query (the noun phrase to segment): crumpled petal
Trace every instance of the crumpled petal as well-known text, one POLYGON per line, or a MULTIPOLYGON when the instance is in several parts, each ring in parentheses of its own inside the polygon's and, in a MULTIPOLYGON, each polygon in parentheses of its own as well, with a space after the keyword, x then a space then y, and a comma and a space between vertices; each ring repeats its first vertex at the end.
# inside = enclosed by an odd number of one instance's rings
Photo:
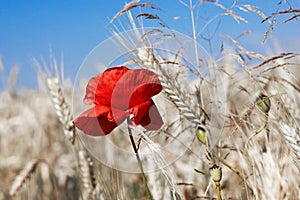
POLYGON ((156 74, 148 70, 142 69, 133 69, 135 70, 130 70, 125 73, 116 84, 113 92, 111 101, 111 105, 119 109, 126 110, 150 100, 155 95, 159 93, 162 89, 161 84, 156 74))
POLYGON ((117 67, 109 68, 102 73, 90 79, 87 85, 86 90, 86 94, 84 98, 84 103, 88 105, 96 104, 97 105, 103 105, 110 106, 111 104, 111 97, 114 89, 120 78, 129 70, 126 66, 121 66, 117 67))
POLYGON ((163 125, 163 121, 161 117, 157 108, 152 99, 151 100, 144 102, 132 108, 128 111, 129 114, 133 114, 135 116, 131 119, 134 124, 138 125, 140 124, 141 125, 148 130, 155 130, 159 129, 163 125))
POLYGON ((112 110, 110 107, 101 105, 96 105, 96 106, 88 110, 83 113, 73 121, 74 125, 85 133, 89 135, 96 136, 103 136, 108 134, 115 128, 124 121, 126 117, 124 111, 115 109, 112 110))

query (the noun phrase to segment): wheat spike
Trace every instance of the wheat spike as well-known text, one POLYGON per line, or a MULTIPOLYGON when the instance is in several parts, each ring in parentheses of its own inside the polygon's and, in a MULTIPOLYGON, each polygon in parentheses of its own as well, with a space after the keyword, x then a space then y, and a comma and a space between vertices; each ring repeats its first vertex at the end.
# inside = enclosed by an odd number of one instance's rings
POLYGON ((83 190, 83 197, 84 199, 88 199, 92 197, 94 195, 99 193, 99 188, 97 185, 96 179, 95 175, 93 162, 91 158, 85 150, 81 150, 78 152, 80 171, 82 188, 83 190))
POLYGON ((182 95, 180 90, 175 85, 171 84, 165 76, 161 76, 161 75, 157 77, 159 77, 162 85, 164 89, 164 91, 163 91, 171 101, 180 111, 188 120, 195 124, 200 124, 200 116, 199 116, 194 112, 191 110, 189 106, 185 103, 183 98, 184 96, 182 95))
MULTIPOLYGON (((257 9, 259 7, 255 6, 254 6, 250 4, 245 4, 241 6, 244 7, 249 10, 259 15, 263 20, 266 19, 267 19, 267 17, 262 11, 257 9)), ((268 22, 270 23, 269 19, 268 22)))
POLYGON ((178 83, 176 81, 172 82, 171 83, 172 78, 162 69, 161 64, 150 49, 139 49, 140 51, 138 55, 136 56, 140 59, 139 60, 143 65, 153 69, 157 72, 158 77, 164 89, 163 91, 170 100, 180 111, 188 120, 197 125, 203 122, 200 121, 200 116, 195 112, 193 112, 191 108, 186 104, 184 99, 186 95, 182 94, 181 90, 177 87, 178 83), (145 52, 141 54, 141 51, 146 51, 146 59, 145 56, 145 52), (150 59, 150 64, 149 62, 150 59))
POLYGON ((242 20, 244 23, 248 23, 248 21, 244 18, 238 15, 233 11, 227 8, 223 5, 217 2, 213 3, 218 7, 224 10, 225 11, 225 15, 229 15, 230 16, 238 23, 240 23, 242 20))
POLYGON ((23 169, 20 173, 15 179, 11 187, 9 193, 11 197, 15 196, 21 188, 25 185, 27 181, 29 181, 32 175, 33 174, 35 173, 39 164, 44 161, 37 159, 35 159, 27 163, 23 169))
POLYGON ((72 118, 70 110, 66 102, 61 88, 59 82, 58 78, 54 77, 50 78, 47 78, 47 84, 51 98, 53 104, 55 108, 57 116, 58 116, 59 120, 63 126, 65 135, 72 144, 74 144, 75 138, 75 127, 73 123, 72 122, 72 118))
POLYGON ((292 127, 284 123, 281 123, 280 126, 283 138, 284 138, 287 143, 290 147, 293 153, 292 157, 295 164, 299 170, 300 172, 300 137, 299 132, 297 133, 295 129, 292 127))

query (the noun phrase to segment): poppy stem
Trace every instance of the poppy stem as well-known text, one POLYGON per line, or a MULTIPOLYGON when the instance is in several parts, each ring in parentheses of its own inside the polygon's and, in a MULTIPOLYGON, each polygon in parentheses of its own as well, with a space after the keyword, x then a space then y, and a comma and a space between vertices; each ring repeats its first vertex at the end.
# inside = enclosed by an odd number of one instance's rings
POLYGON ((143 182, 145 188, 147 192, 147 194, 150 200, 153 200, 153 198, 150 190, 148 186, 146 176, 144 172, 143 166, 138 152, 138 149, 135 143, 132 133, 131 128, 130 129, 129 125, 131 121, 131 120, 128 116, 127 119, 127 126, 130 139, 134 152, 136 156, 137 162, 138 160, 138 165, 140 169, 143 182))

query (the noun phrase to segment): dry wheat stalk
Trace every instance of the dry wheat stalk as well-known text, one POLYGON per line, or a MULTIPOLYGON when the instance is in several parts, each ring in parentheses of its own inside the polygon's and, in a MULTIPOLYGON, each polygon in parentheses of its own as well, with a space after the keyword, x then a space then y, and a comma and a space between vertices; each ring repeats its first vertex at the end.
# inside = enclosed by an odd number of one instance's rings
POLYGON ((290 21, 298 18, 299 16, 300 18, 300 9, 295 9, 291 8, 286 10, 285 10, 272 13, 272 15, 283 14, 288 14, 293 13, 294 15, 283 22, 284 23, 286 23, 290 21))
POLYGON ((272 13, 272 14, 276 15, 274 14, 280 14, 295 13, 299 13, 300 11, 300 9, 296 9, 290 8, 291 9, 276 12, 272 13))
POLYGON ((111 23, 116 19, 125 13, 129 11, 134 8, 141 7, 149 7, 153 9, 160 10, 157 6, 150 2, 148 2, 137 4, 140 0, 132 0, 132 1, 126 4, 123 9, 116 14, 111 20, 110 23, 111 23))
POLYGON ((16 195, 20 189, 24 187, 29 180, 30 180, 32 175, 37 171, 38 165, 45 162, 44 160, 39 159, 35 159, 27 163, 23 169, 15 179, 10 189, 9 193, 12 197, 16 195))
POLYGON ((183 197, 181 193, 177 187, 175 179, 175 177, 171 171, 164 167, 165 165, 166 167, 166 161, 164 160, 164 156, 159 148, 159 146, 152 141, 148 136, 141 131, 141 133, 140 131, 142 141, 144 141, 151 153, 151 158, 160 170, 165 177, 169 185, 171 193, 172 199, 176 200, 179 199, 183 199, 183 197))
POLYGON ((284 138, 288 145, 291 149, 293 154, 292 157, 295 164, 299 170, 300 172, 300 138, 299 129, 298 131, 294 128, 282 122, 281 121, 280 127, 283 138, 284 138))
POLYGON ((235 40, 228 35, 224 34, 221 35, 221 36, 227 39, 233 43, 240 51, 241 52, 245 54, 249 60, 252 60, 252 57, 258 58, 264 60, 266 60, 266 57, 264 55, 251 51, 246 50, 244 47, 235 40))
POLYGON ((189 107, 185 102, 184 98, 186 97, 177 86, 176 81, 172 82, 170 82, 170 80, 166 74, 162 75, 163 73, 162 69, 159 74, 158 72, 158 76, 164 89, 163 91, 173 104, 178 108, 182 115, 186 117, 186 119, 195 124, 196 125, 197 125, 203 122, 200 121, 200 116, 189 107))
MULTIPOLYGON (((148 184, 153 197, 156 200, 162 200, 164 195, 164 185, 165 185, 164 181, 161 176, 161 174, 162 173, 154 171, 156 172, 151 172, 147 174, 148 176, 148 184)), ((155 168, 156 163, 155 162, 153 159, 147 157, 148 165, 151 168, 155 168)))
MULTIPOLYGON (((251 68, 252 70, 255 69, 259 68, 267 64, 267 63, 274 62, 272 63, 277 63, 277 60, 281 59, 285 59, 285 60, 293 58, 297 56, 299 54, 291 53, 281 53, 281 54, 274 56, 270 58, 264 58, 262 63, 258 64, 258 65, 251 68)), ((282 65, 285 64, 286 66, 286 63, 278 63, 282 65)))
POLYGON ((99 190, 99 186, 98 188, 94 170, 94 166, 93 162, 91 158, 85 150, 81 150, 78 152, 79 162, 81 183, 82 185, 83 199, 88 199, 93 198, 96 193, 98 197, 100 197, 99 190))
POLYGON ((47 79, 47 84, 51 97, 52 102, 55 108, 57 116, 58 116, 59 120, 63 126, 65 135, 72 144, 74 144, 75 140, 75 127, 73 123, 72 122, 72 118, 70 110, 66 102, 61 88, 59 82, 58 78, 54 77, 48 78, 47 79))
POLYGON ((213 3, 218 7, 224 10, 225 11, 225 15, 229 15, 230 16, 235 20, 236 20, 237 23, 240 23, 242 21, 246 23, 248 23, 248 21, 244 18, 238 15, 233 11, 227 8, 223 5, 217 2, 213 3))
POLYGON ((178 86, 180 84, 177 81, 170 77, 170 76, 163 68, 161 63, 156 57, 150 47, 146 49, 138 49, 140 50, 138 55, 136 55, 138 59, 138 62, 142 63, 142 66, 155 70, 160 80, 164 90, 163 91, 173 104, 178 108, 182 115, 186 117, 186 119, 195 124, 196 125, 202 124, 203 122, 198 114, 191 109, 184 100, 188 97, 183 93, 182 93, 178 86), (171 83, 171 80, 175 80, 173 81, 171 83), (150 59, 150 64, 149 62, 150 59))
POLYGON ((259 15, 262 19, 266 19, 267 18, 265 14, 261 11, 257 9, 259 7, 249 4, 245 4, 240 6, 244 7, 250 11, 251 11, 259 15))

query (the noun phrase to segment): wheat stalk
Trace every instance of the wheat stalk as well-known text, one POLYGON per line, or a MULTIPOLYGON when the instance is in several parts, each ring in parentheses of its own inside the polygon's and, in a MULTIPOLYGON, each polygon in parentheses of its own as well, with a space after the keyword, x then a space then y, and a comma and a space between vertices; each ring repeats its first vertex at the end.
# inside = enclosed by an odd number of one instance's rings
POLYGON ((47 84, 51 98, 53 104, 56 111, 57 117, 58 115, 59 120, 63 126, 65 135, 71 143, 72 144, 74 144, 75 140, 75 127, 73 123, 72 122, 72 118, 70 110, 66 102, 61 88, 59 82, 58 78, 54 77, 50 77, 52 78, 47 78, 47 84))
POLYGON ((33 174, 37 171, 38 165, 42 163, 45 163, 45 161, 40 159, 35 159, 27 163, 23 169, 15 179, 10 189, 9 194, 9 195, 13 197, 14 196, 22 189, 31 178, 33 174))
POLYGON ((282 122, 280 124, 280 129, 283 137, 292 151, 292 156, 294 163, 300 171, 300 136, 299 131, 298 129, 298 134, 296 130, 296 129, 282 122))
POLYGON ((140 132, 142 141, 144 141, 151 153, 151 158, 161 171, 165 177, 169 185, 171 191, 172 197, 175 200, 179 199, 183 199, 183 197, 181 193, 178 189, 176 185, 175 177, 171 171, 166 168, 165 169, 166 163, 166 162, 162 153, 157 144, 156 144, 145 134, 141 131, 140 132))
MULTIPOLYGON (((157 200, 162 200, 164 195, 164 181, 165 180, 161 179, 160 172, 152 172, 148 173, 148 184, 151 191, 154 199, 157 200)), ((154 160, 152 159, 148 159, 148 157, 147 156, 147 161, 149 162, 148 166, 150 167, 148 168, 155 168, 156 164, 154 160)))
POLYGON ((86 199, 95 198, 96 195, 100 197, 99 191, 99 187, 97 184, 97 182, 94 170, 94 166, 93 162, 91 158, 86 151, 87 150, 80 150, 78 153, 79 161, 80 173, 82 188, 83 195, 83 199, 86 199))
POLYGON ((167 74, 162 71, 164 70, 156 70, 160 73, 158 73, 158 78, 159 78, 164 89, 163 91, 169 99, 179 110, 182 115, 186 117, 186 119, 195 124, 196 125, 203 124, 203 122, 200 118, 200 116, 189 107, 185 102, 184 98, 185 96, 177 86, 176 81, 172 82, 169 81, 171 80, 170 78, 167 74))

